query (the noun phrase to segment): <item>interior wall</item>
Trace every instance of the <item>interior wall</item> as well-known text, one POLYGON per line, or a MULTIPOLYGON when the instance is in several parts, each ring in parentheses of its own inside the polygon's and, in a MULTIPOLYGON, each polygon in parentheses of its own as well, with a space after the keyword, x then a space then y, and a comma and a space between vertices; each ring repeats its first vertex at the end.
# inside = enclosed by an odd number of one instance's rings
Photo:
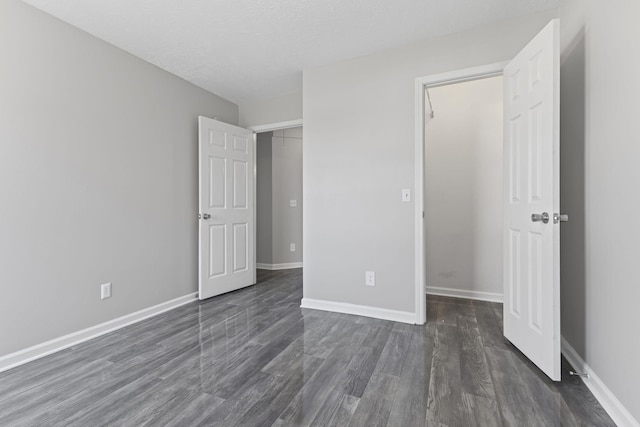
POLYGON ((257 133, 256 177, 256 264, 273 264, 273 227, 272 170, 272 146, 273 132, 257 133))
POLYGON ((240 113, 240 125, 243 127, 250 127, 260 125, 284 122, 302 119, 302 93, 295 93, 287 95, 263 100, 258 100, 241 102, 239 107, 240 113))
POLYGON ((635 366, 640 356, 640 342, 637 338, 636 325, 640 324, 638 273, 637 260, 640 225, 633 217, 640 209, 637 185, 640 180, 638 161, 640 157, 640 122, 637 117, 640 107, 640 51, 637 46, 640 35, 637 19, 640 14, 640 3, 634 0, 603 2, 592 0, 568 0, 561 10, 562 30, 561 100, 561 200, 563 212, 569 214, 569 221, 561 226, 561 293, 562 333, 565 338, 634 417, 640 423, 640 401, 638 396, 639 370, 626 368, 635 366))
POLYGON ((0 1, 0 184, 0 356, 119 317, 197 291, 198 220, 197 115, 215 116, 233 124, 238 123, 238 107, 19 1, 7 0, 0 1), (113 284, 113 298, 100 301, 99 285, 108 281, 113 284))
POLYGON ((258 247, 257 260, 259 267, 278 268, 285 264, 299 264, 303 261, 302 246, 303 239, 302 232, 302 156, 303 150, 302 127, 298 127, 258 134, 257 194, 258 212, 257 243, 258 247), (289 250, 292 242, 295 246, 295 251, 289 250), (293 199, 297 206, 290 206, 293 199))
POLYGON ((302 233, 303 209, 302 163, 303 151, 302 127, 274 131, 272 151, 273 155, 273 264, 298 263, 303 262, 303 237, 302 233), (291 199, 296 201, 296 207, 289 206, 291 199), (290 251, 290 244, 295 244, 295 252, 290 251))
POLYGON ((305 243, 304 298, 347 303, 411 313, 415 311, 415 205, 401 202, 401 189, 408 188, 414 190, 415 174, 415 78, 428 75, 509 60, 556 15, 552 11, 419 43, 303 72, 304 157, 304 229, 305 243), (365 271, 376 271, 376 287, 365 286, 365 271))
POLYGON ((426 274, 427 292, 437 292, 464 291, 466 295, 499 298, 502 294, 502 229, 503 211, 502 188, 503 80, 501 76, 428 89, 435 115, 425 126, 425 200, 426 274))

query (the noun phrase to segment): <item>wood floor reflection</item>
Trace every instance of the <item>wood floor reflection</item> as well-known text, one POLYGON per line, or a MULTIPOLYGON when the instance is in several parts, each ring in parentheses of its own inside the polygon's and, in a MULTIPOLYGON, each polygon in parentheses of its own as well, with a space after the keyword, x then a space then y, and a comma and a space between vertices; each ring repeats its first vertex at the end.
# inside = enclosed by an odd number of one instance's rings
POLYGON ((578 378, 567 376, 568 364, 564 361, 563 382, 552 383, 502 337, 501 304, 428 296, 428 323, 423 327, 342 314, 302 309, 302 270, 277 271, 258 270, 258 285, 201 302, 190 304, 9 371, 0 374, 0 426, 331 426, 574 426, 585 425, 604 426, 615 425, 578 378))

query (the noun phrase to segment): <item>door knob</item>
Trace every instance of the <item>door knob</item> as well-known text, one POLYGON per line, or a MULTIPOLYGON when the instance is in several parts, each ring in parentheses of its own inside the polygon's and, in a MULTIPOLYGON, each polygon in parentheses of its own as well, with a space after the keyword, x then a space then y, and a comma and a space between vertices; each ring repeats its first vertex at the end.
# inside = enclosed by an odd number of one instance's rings
POLYGON ((554 213, 553 218, 554 225, 560 222, 566 222, 570 219, 569 218, 567 214, 564 214, 554 213))
POLYGON ((532 214, 531 217, 532 222, 541 222, 545 224, 549 222, 549 214, 546 212, 541 213, 543 214, 532 214))
POLYGON ((203 214, 202 213, 202 218, 206 220, 207 220, 211 218, 211 215, 207 213, 203 214))

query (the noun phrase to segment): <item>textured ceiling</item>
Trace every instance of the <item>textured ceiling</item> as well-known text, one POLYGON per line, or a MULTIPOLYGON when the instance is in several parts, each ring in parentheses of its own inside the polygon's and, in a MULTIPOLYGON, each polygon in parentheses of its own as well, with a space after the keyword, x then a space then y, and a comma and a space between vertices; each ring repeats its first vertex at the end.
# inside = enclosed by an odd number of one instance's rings
POLYGON ((28 3, 193 83, 237 103, 300 92, 302 85, 302 70, 369 54, 415 41, 466 30, 478 26, 557 7, 562 0, 24 0, 28 3))

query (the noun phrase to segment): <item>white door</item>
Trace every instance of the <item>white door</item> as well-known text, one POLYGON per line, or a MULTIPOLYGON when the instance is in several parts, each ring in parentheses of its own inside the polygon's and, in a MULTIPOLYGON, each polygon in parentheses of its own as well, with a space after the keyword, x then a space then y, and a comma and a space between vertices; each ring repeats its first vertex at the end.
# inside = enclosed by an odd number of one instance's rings
POLYGON ((199 299, 203 299, 255 284, 255 256, 254 137, 251 131, 215 120, 199 116, 199 210, 200 214, 199 227, 199 299))
POLYGON ((559 225, 553 217, 559 211, 559 20, 552 20, 504 69, 504 175, 505 179, 504 198, 504 336, 553 380, 560 380, 560 340, 559 225))

